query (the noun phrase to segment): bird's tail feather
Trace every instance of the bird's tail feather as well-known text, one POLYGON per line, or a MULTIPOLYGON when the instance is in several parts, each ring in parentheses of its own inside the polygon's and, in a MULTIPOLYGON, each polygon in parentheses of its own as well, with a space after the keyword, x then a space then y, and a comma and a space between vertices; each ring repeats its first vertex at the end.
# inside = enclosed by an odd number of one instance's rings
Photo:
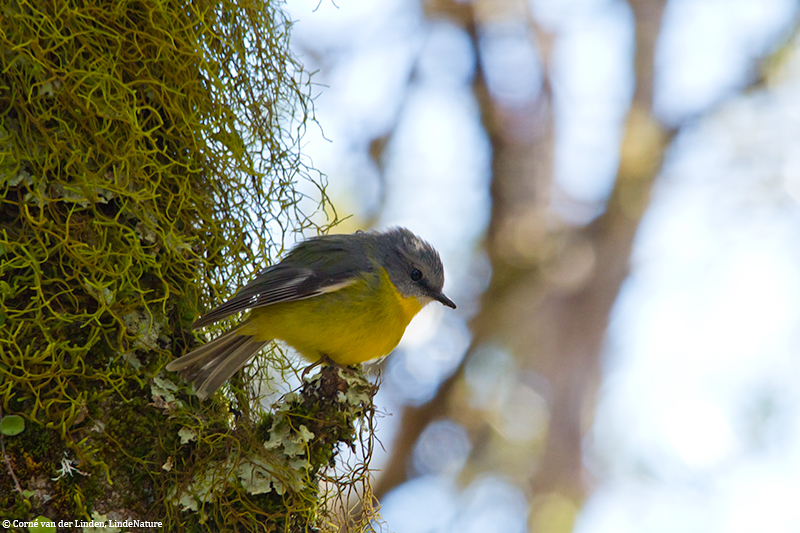
POLYGON ((247 335, 240 334, 236 328, 183 356, 173 361, 166 366, 166 370, 178 372, 186 381, 194 384, 196 393, 200 399, 204 399, 212 394, 254 355, 267 344, 267 341, 258 341, 247 335))

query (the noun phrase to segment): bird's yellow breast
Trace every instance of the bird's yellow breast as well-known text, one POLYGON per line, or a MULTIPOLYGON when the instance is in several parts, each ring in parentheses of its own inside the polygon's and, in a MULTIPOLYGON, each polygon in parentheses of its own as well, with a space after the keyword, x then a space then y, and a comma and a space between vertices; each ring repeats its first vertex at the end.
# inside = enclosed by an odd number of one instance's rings
POLYGON ((253 310, 241 329, 241 334, 250 335, 261 341, 280 339, 296 349, 309 360, 314 361, 325 355, 337 363, 344 365, 351 365, 387 355, 397 346, 409 322, 423 307, 415 297, 403 298, 391 282, 385 270, 381 268, 378 273, 367 274, 354 283, 336 291, 303 300, 274 304, 253 310))

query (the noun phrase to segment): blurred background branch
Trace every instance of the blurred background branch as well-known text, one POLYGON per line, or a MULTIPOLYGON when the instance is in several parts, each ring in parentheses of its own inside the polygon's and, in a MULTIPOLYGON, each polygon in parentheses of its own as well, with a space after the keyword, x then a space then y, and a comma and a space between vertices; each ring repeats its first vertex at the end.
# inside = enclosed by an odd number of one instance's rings
MULTIPOLYGON (((589 226, 552 225, 550 208, 554 152, 552 98, 548 81, 537 99, 521 109, 512 109, 491 97, 481 70, 475 76, 474 90, 493 146, 492 216, 486 244, 492 262, 493 280, 483 297, 480 313, 473 319, 474 346, 500 336, 512 349, 521 370, 533 370, 549 382, 551 415, 548 436, 533 481, 533 493, 557 491, 579 498, 585 493, 581 445, 598 376, 598 362, 611 307, 625 277, 634 234, 649 199, 649 191, 658 172, 668 136, 652 115, 653 68, 655 44, 664 1, 639 1, 632 4, 636 20, 636 89, 623 141, 620 168, 606 211, 589 226)), ((447 407, 471 355, 470 350, 458 370, 424 406, 407 408, 392 455, 378 482, 375 493, 380 496, 405 479, 412 444, 434 418, 457 415, 465 406, 447 407)), ((508 13, 491 12, 491 20, 478 20, 482 5, 440 1, 427 3, 430 18, 447 16, 467 30, 477 50, 482 26, 500 21, 530 24, 531 16, 518 17, 518 10, 528 8, 510 3, 508 13)), ((475 446, 472 459, 477 464, 488 451, 475 446)), ((530 29, 531 37, 544 34, 530 29)), ((477 440, 487 446, 490 440, 477 440)))

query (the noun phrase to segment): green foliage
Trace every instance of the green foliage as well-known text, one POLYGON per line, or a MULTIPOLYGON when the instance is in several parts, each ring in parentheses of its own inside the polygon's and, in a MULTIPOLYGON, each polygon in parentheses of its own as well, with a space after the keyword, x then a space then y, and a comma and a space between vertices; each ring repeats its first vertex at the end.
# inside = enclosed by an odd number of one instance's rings
POLYGON ((72 519, 96 516, 158 520, 192 530, 311 530, 324 526, 326 509, 319 486, 339 442, 356 443, 353 424, 371 410, 370 395, 343 403, 334 396, 314 414, 310 404, 323 402, 303 393, 273 414, 250 412, 249 373, 233 390, 234 405, 247 415, 235 421, 224 401, 201 406, 180 396, 177 378, 160 373, 164 364, 197 342, 188 328, 200 309, 215 305, 260 266, 280 254, 290 233, 317 227, 315 215, 327 210, 323 178, 304 166, 297 147, 307 119, 307 80, 287 51, 289 25, 278 7, 262 0, 124 0, 112 2, 7 0, 0 5, 0 342, 0 403, 4 411, 23 414, 30 423, 26 431, 7 441, 5 453, 24 491, 17 491, 9 476, 0 476, 0 515, 19 519, 38 514, 72 519), (254 421, 266 417, 283 424, 266 430, 254 421), (317 431, 334 422, 341 425, 324 440, 317 431), (303 412, 308 422, 296 426, 295 412, 303 412))
POLYGON ((56 533, 56 528, 53 524, 54 522, 46 516, 37 516, 32 522, 28 529, 31 533, 56 533))
POLYGON ((1 418, 0 421, 0 434, 8 436, 14 436, 23 432, 25 427, 24 418, 17 415, 8 415, 1 418))

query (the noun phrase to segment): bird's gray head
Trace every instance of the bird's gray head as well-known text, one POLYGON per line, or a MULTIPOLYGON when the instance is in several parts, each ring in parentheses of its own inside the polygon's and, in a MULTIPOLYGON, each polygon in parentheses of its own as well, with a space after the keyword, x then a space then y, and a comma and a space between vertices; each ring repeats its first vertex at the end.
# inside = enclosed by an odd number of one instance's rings
POLYGON ((443 266, 438 253, 431 245, 404 228, 393 228, 385 232, 377 234, 378 246, 381 252, 381 262, 398 291, 405 297, 416 297, 423 306, 431 301, 436 300, 449 307, 456 308, 455 303, 442 293, 444 282, 443 266))

